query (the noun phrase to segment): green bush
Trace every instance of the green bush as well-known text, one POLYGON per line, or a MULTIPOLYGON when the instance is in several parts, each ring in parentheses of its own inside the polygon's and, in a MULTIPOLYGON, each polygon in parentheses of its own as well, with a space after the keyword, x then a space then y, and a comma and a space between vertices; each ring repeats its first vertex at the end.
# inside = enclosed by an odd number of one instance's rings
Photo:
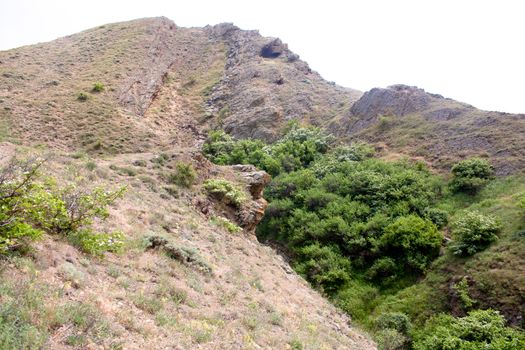
POLYGON ((468 316, 460 318, 455 318, 451 316, 443 314, 430 319, 422 331, 416 333, 414 344, 414 350, 439 350, 458 349, 481 350, 504 350, 525 349, 525 334, 511 328, 505 327, 505 320, 497 311, 491 310, 477 310, 469 312, 468 316))
POLYGON ((38 160, 20 161, 14 160, 0 169, 0 254, 5 253, 9 251, 26 245, 30 241, 36 239, 41 236, 43 232, 39 225, 40 221, 43 217, 42 213, 47 212, 38 205, 44 204, 40 200, 42 193, 39 186, 35 182, 39 174, 39 170, 44 161, 38 160))
POLYGON ((400 350, 405 349, 408 343, 408 339, 406 336, 394 329, 384 329, 377 332, 376 337, 375 336, 379 350, 400 350))
POLYGON ((337 248, 326 246, 322 247, 318 244, 313 244, 299 249, 300 257, 300 262, 295 264, 296 270, 321 289, 327 293, 332 294, 342 287, 345 283, 349 281, 350 275, 350 260, 343 258, 337 248))
MULTIPOLYGON (((210 133, 203 147, 204 154, 214 163, 223 165, 232 164, 253 164, 274 176, 284 172, 290 172, 307 166, 329 150, 333 138, 325 134, 318 128, 310 127, 302 128, 293 124, 283 138, 271 145, 266 145, 260 140, 235 140, 229 135, 221 131, 214 131, 210 133)), ((362 146, 355 146, 353 151, 355 155, 366 152, 362 146)))
POLYGON ((105 88, 104 84, 100 82, 96 82, 93 84, 92 91, 95 92, 102 92, 105 88))
POLYGON ((221 217, 212 217, 211 222, 220 227, 221 227, 225 228, 228 232, 233 233, 238 233, 242 231, 242 228, 237 225, 229 220, 225 218, 221 217))
POLYGON ((423 212, 424 217, 434 223, 438 229, 440 229, 444 227, 448 224, 448 213, 444 210, 436 208, 426 208, 423 212))
POLYGON ((407 268, 413 269, 417 271, 424 271, 429 265, 432 260, 438 256, 443 236, 437 229, 435 225, 431 222, 414 215, 410 215, 405 217, 401 217, 385 228, 385 234, 381 237, 378 248, 388 255, 395 256, 399 262, 407 268))
POLYGON ((112 252, 117 253, 121 252, 124 246, 124 234, 121 232, 109 232, 111 233, 96 232, 86 229, 72 233, 69 237, 70 242, 86 253, 97 256, 101 256, 106 252, 112 252))
POLYGON ((209 194, 224 202, 225 204, 230 205, 230 204, 236 207, 240 207, 246 200, 246 195, 244 191, 237 186, 230 182, 226 180, 222 179, 209 179, 204 182, 204 187, 209 194))
POLYGON ((190 188, 195 182, 197 176, 196 172, 191 164, 181 163, 177 163, 176 166, 175 173, 169 177, 169 182, 176 184, 183 187, 190 188))
POLYGON ((460 162, 454 165, 452 169, 453 178, 450 184, 450 188, 455 192, 461 192, 474 193, 476 192, 490 181, 493 177, 494 168, 490 164, 488 161, 478 158, 472 158, 460 162))
POLYGON ((411 330, 412 325, 409 318, 406 314, 399 312, 388 312, 382 314, 376 319, 375 324, 376 328, 380 330, 393 329, 404 335, 408 335, 411 330))
POLYGON ((477 211, 464 211, 452 224, 453 241, 451 245, 452 250, 455 255, 466 256, 472 255, 488 247, 490 244, 498 239, 497 235, 501 228, 501 224, 496 217, 488 215, 484 215, 477 211))
POLYGON ((81 249, 90 252, 98 253, 103 250, 112 251, 116 249, 117 243, 111 245, 106 241, 116 239, 116 235, 104 234, 98 234, 91 231, 91 226, 96 218, 104 220, 109 216, 108 206, 123 195, 125 188, 114 191, 107 191, 101 188, 88 189, 83 186, 75 185, 59 188, 54 179, 50 178, 37 182, 42 161, 34 161, 18 162, 14 161, 0 170, 0 253, 5 253, 20 246, 24 246, 30 240, 37 238, 44 232, 52 234, 59 234, 70 238, 77 237, 71 241, 78 242, 81 249))

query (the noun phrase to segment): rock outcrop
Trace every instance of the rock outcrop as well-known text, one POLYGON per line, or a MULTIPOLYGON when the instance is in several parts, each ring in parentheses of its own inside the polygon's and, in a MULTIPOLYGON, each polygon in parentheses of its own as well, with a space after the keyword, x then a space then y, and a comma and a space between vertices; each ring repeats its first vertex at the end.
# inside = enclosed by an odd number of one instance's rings
POLYGON ((242 227, 248 232, 253 232, 258 224, 264 216, 265 210, 268 205, 267 201, 262 197, 265 186, 270 182, 271 178, 269 174, 264 171, 257 170, 254 166, 248 165, 234 165, 234 169, 241 172, 241 177, 252 197, 251 200, 247 201, 237 213, 237 219, 241 227, 242 227))
POLYGON ((422 89, 415 87, 400 84, 390 86, 386 88, 374 88, 364 93, 362 97, 352 106, 351 113, 365 118, 372 118, 381 115, 395 116, 400 117, 414 112, 423 110, 428 107, 433 98, 443 98, 436 95, 431 95, 427 93, 422 89))

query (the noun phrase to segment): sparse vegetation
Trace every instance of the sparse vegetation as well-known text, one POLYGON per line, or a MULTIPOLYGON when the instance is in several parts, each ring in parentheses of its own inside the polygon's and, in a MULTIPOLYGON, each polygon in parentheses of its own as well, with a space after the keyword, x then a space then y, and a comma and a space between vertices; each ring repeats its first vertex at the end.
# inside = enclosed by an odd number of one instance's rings
POLYGON ((125 188, 115 191, 107 191, 101 188, 90 189, 74 185, 59 188, 51 177, 39 182, 39 170, 43 164, 43 160, 31 160, 23 162, 14 160, 5 167, 0 170, 0 198, 1 202, 0 221, 0 252, 6 253, 10 250, 26 245, 28 240, 37 238, 45 232, 65 236, 86 252, 100 255, 107 251, 118 251, 122 246, 123 233, 93 233, 92 226, 94 219, 106 219, 109 215, 107 207, 123 195, 125 188))
POLYGON ((211 222, 217 225, 217 226, 225 228, 228 232, 233 233, 237 233, 242 231, 242 228, 237 225, 229 220, 225 218, 216 216, 211 219, 211 222))
POLYGON ((94 92, 100 92, 104 91, 105 87, 103 83, 99 82, 95 82, 93 85, 92 90, 94 92))
POLYGON ((87 93, 83 92, 79 92, 77 95, 77 100, 82 101, 87 101, 89 97, 87 93))

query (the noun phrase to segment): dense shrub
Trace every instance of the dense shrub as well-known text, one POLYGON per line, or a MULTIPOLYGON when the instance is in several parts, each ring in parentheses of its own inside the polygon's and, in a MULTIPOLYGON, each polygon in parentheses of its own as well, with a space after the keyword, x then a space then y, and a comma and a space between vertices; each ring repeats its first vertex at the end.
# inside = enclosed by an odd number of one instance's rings
POLYGON ((497 234, 501 229, 501 223, 494 216, 484 215, 476 211, 464 211, 452 225, 453 243, 452 241, 451 247, 454 254, 464 256, 472 255, 484 249, 498 238, 497 234))
POLYGON ((436 208, 425 208, 423 215, 424 217, 434 223, 438 229, 445 227, 448 223, 449 218, 448 213, 444 210, 436 208))
POLYGON ((196 172, 191 164, 181 163, 177 163, 175 167, 175 173, 169 177, 169 182, 176 184, 183 187, 189 188, 193 185, 195 181, 197 176, 196 172))
MULTIPOLYGON (((208 138, 203 146, 203 151, 210 160, 217 164, 225 165, 228 164, 253 164, 273 175, 277 175, 283 172, 289 172, 300 169, 307 166, 329 150, 332 138, 320 131, 320 129, 312 127, 301 128, 295 124, 290 126, 289 130, 282 139, 271 145, 265 145, 262 141, 256 140, 235 140, 229 135, 221 131, 214 131, 210 133, 208 138)), ((366 152, 363 147, 355 147, 354 154, 361 156, 362 152, 366 152)))
POLYGON ((406 314, 399 312, 389 312, 381 314, 375 321, 376 328, 380 330, 389 329, 393 329, 404 335, 408 335, 410 331, 412 326, 409 318, 406 314))
POLYGON ((472 158, 460 162, 454 165, 452 169, 453 178, 450 184, 451 189, 456 192, 462 192, 475 193, 492 179, 494 170, 488 161, 478 158, 472 158))
POLYGON ((432 222, 423 219, 415 215, 401 216, 385 228, 384 233, 381 237, 379 243, 379 248, 385 254, 391 256, 395 256, 402 266, 408 267, 417 271, 424 271, 429 265, 432 260, 438 256, 443 236, 432 222))
POLYGON ((38 171, 43 162, 34 160, 23 162, 14 161, 0 170, 0 253, 4 253, 19 246, 24 245, 29 240, 37 238, 44 232, 66 236, 79 245, 80 249, 98 254, 104 251, 115 251, 120 244, 116 242, 116 236, 108 234, 98 234, 92 231, 91 227, 95 219, 106 219, 109 215, 108 206, 123 195, 124 188, 114 191, 107 191, 101 188, 88 189, 86 186, 72 185, 60 188, 52 178, 40 179, 38 171))
POLYGON ((350 261, 342 256, 337 247, 321 246, 318 244, 313 244, 299 249, 300 262, 294 265, 297 271, 308 278, 314 285, 329 294, 333 294, 350 279, 350 261))
POLYGON ((33 202, 33 197, 36 193, 35 179, 37 178, 39 169, 44 162, 40 160, 30 160, 24 162, 13 160, 4 167, 0 169, 0 254, 23 245, 29 241, 37 238, 44 232, 36 226, 40 218, 40 211, 34 209, 33 202))
POLYGON ((416 338, 414 342, 414 349, 419 350, 439 350, 458 349, 481 350, 498 350, 525 349, 525 335, 511 328, 505 327, 505 320, 497 311, 489 310, 477 310, 469 312, 468 316, 460 318, 455 318, 451 316, 442 314, 431 319, 426 325, 423 331, 416 333, 416 338))
MULTIPOLYGON (((439 189, 439 184, 421 165, 402 162, 393 164, 371 158, 360 161, 342 161, 329 164, 330 170, 325 172, 322 168, 327 164, 325 156, 307 169, 280 175, 273 180, 265 191, 265 196, 270 202, 263 220, 258 229, 259 238, 276 240, 294 250, 296 260, 300 262, 305 251, 300 247, 310 246, 314 241, 321 246, 335 246, 337 254, 352 262, 353 270, 365 272, 366 276, 380 283, 388 282, 388 278, 409 273, 421 273, 438 254, 442 236, 433 223, 420 217, 426 208, 430 207, 439 189)), ((303 273, 317 285, 319 277, 312 279, 312 274, 303 273)))

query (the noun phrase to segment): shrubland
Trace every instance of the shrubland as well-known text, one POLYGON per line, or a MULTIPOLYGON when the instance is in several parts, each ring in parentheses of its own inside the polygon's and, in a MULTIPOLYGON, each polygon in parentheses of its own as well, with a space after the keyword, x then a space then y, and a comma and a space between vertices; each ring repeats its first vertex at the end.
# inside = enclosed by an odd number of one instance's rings
MULTIPOLYGON (((202 150, 216 164, 253 164, 274 176, 263 195, 270 203, 257 230, 258 240, 278 243, 289 257, 295 270, 374 335, 381 349, 454 349, 464 348, 481 349, 484 343, 491 349, 518 349, 522 343, 523 331, 506 327, 504 317, 495 311, 475 309, 480 306, 486 307, 498 303, 477 301, 469 297, 469 290, 481 283, 470 276, 470 285, 465 276, 469 273, 480 275, 468 259, 495 259, 494 249, 507 243, 513 231, 523 226, 522 197, 509 200, 509 194, 518 187, 525 190, 522 177, 496 179, 492 176, 494 169, 487 160, 476 158, 464 160, 453 167, 450 175, 436 174, 423 163, 410 160, 388 161, 373 157, 373 147, 360 142, 344 146, 336 144, 333 139, 316 128, 291 124, 281 139, 270 145, 257 140, 236 140, 221 131, 212 131, 202 150), (472 339, 469 334, 476 332, 475 327, 497 327, 497 334, 472 339), (462 310, 470 310, 468 317, 451 307, 455 297, 465 305, 462 310), (448 286, 459 273, 464 277, 452 289, 457 297, 452 296, 448 286)), ((524 246, 523 237, 516 244, 524 246)))

